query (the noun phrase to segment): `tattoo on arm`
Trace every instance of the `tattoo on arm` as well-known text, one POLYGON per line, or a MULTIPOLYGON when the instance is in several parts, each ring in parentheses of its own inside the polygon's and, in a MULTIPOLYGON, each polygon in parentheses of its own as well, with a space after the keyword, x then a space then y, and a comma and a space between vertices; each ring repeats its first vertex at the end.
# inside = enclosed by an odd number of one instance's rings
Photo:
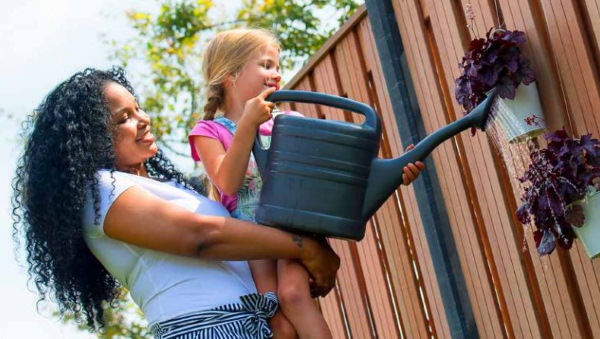
POLYGON ((302 237, 298 235, 294 235, 292 236, 292 240, 298 247, 302 248, 303 246, 303 237, 302 237))

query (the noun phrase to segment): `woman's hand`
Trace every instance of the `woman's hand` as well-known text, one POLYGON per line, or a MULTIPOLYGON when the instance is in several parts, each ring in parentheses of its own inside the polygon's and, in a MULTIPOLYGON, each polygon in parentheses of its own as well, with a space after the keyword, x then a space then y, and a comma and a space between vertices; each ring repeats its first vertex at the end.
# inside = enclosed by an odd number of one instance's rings
POLYGON ((274 107, 274 103, 266 100, 269 95, 275 91, 275 87, 269 87, 257 96, 247 101, 244 107, 244 110, 241 118, 239 124, 248 124, 255 129, 259 127, 263 123, 267 121, 273 117, 271 113, 274 107))
POLYGON ((306 268, 311 276, 311 293, 314 297, 327 295, 334 286, 335 282, 336 274, 340 266, 340 258, 332 249, 325 238, 318 239, 310 237, 306 237, 296 236, 304 250, 300 261, 306 268))
MULTIPOLYGON (((403 181, 403 185, 408 185, 417 178, 422 170, 425 169, 425 164, 420 161, 416 161, 418 162, 406 164, 403 169, 403 173, 402 177, 403 181)), ((414 144, 410 144, 406 149, 406 151, 409 151, 414 148, 414 144)))

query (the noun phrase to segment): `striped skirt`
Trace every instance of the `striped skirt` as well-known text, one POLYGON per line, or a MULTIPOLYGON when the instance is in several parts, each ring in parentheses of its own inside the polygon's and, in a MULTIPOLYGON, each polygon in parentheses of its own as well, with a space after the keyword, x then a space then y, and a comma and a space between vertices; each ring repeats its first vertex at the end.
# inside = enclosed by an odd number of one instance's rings
POLYGON ((273 334, 267 323, 268 319, 272 317, 277 310, 278 302, 276 295, 270 291, 262 295, 255 293, 240 297, 241 303, 225 305, 209 310, 177 317, 166 321, 154 324, 150 328, 151 333, 158 339, 202 339, 206 338, 241 339, 262 339, 271 338, 273 334))

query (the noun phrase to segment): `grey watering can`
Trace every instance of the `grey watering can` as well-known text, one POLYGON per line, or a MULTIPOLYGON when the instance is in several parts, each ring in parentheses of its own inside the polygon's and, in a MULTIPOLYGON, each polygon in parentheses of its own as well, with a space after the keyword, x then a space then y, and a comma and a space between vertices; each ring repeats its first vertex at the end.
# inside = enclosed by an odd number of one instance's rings
POLYGON ((409 163, 423 160, 441 143, 464 130, 474 127, 484 129, 494 93, 469 114, 434 132, 415 145, 413 149, 394 159, 381 159, 377 157, 381 136, 381 126, 379 118, 373 108, 363 103, 337 96, 316 92, 281 90, 271 94, 266 100, 274 102, 299 102, 325 105, 365 115, 365 121, 360 125, 341 121, 314 119, 282 114, 275 117, 270 148, 265 150, 257 136, 253 150, 263 182, 263 186, 255 216, 257 222, 295 232, 314 234, 347 239, 360 240, 364 237, 366 224, 369 219, 402 182, 403 167, 409 163))

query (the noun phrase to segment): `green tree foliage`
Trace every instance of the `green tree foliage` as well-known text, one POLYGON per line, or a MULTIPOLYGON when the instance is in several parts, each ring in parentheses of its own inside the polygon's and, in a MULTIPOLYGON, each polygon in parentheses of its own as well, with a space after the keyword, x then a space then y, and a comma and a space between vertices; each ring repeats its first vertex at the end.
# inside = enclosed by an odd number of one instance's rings
POLYGON ((203 103, 203 82, 201 76, 202 47, 216 32, 236 27, 258 27, 270 29, 280 38, 282 45, 281 65, 284 75, 303 62, 322 46, 327 39, 358 7, 362 0, 312 0, 289 1, 285 0, 242 0, 237 10, 228 14, 214 2, 209 0, 159 1, 159 9, 153 13, 134 10, 127 13, 135 37, 121 44, 113 42, 115 49, 115 60, 128 68, 133 75, 138 89, 142 89, 140 94, 142 107, 152 115, 155 134, 161 145, 168 148, 175 143, 185 142, 186 133, 201 116, 203 103))
MULTIPOLYGON (((121 288, 121 292, 118 298, 110 304, 105 304, 103 308, 104 310, 105 327, 95 335, 100 339, 151 339, 154 337, 148 332, 147 324, 143 317, 142 313, 135 303, 130 299, 129 293, 125 288, 121 288)), ((72 314, 66 314, 60 315, 57 310, 54 315, 59 318, 64 324, 75 325, 80 331, 90 331, 86 323, 82 321, 72 314)))

